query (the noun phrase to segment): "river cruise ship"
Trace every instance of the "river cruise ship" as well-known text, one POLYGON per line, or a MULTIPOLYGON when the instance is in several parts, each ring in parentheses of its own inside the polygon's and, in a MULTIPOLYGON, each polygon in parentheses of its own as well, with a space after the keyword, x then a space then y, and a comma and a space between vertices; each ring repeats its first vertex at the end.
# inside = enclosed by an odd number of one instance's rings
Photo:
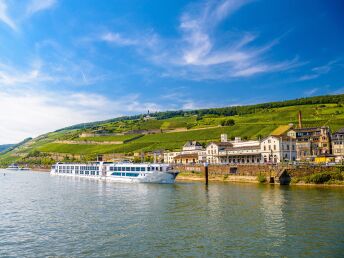
POLYGON ((169 164, 160 164, 142 163, 138 164, 125 162, 121 163, 97 162, 93 163, 57 163, 51 167, 51 175, 60 175, 76 177, 84 177, 89 178, 104 179, 109 181, 122 182, 154 183, 174 183, 179 172, 174 170, 169 164))

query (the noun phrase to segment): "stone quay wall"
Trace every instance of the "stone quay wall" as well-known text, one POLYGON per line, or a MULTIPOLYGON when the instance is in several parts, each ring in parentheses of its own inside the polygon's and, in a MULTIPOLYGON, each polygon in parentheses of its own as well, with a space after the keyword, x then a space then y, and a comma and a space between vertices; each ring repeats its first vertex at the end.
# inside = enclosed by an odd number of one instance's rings
MULTIPOLYGON (((313 174, 325 172, 337 172, 340 168, 333 166, 318 166, 306 165, 302 166, 282 165, 283 164, 275 165, 262 164, 252 165, 221 165, 209 164, 208 169, 209 175, 219 176, 223 175, 252 176, 264 175, 268 177, 273 177, 280 176, 280 173, 284 171, 291 177, 300 177, 307 176, 313 174)), ((190 172, 204 174, 205 169, 203 165, 196 164, 194 165, 175 165, 174 167, 181 172, 190 172)), ((344 171, 344 167, 341 167, 342 171, 344 171)))
MULTIPOLYGON (((235 165, 237 166, 229 165, 221 165, 209 164, 208 169, 209 175, 219 176, 224 175, 251 176, 265 175, 268 176, 276 176, 282 167, 278 166, 274 166, 262 164, 256 165, 235 165)), ((205 170, 205 166, 196 164, 194 165, 175 165, 174 167, 181 172, 188 172, 199 173, 203 175, 205 170)))

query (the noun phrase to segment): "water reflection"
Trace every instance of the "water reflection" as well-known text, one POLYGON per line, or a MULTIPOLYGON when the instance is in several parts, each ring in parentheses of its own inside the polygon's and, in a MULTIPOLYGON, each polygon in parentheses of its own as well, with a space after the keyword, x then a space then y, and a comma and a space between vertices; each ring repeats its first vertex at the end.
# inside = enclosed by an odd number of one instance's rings
POLYGON ((285 206, 286 202, 285 197, 286 190, 279 186, 270 185, 265 187, 261 194, 261 210, 265 216, 263 216, 264 222, 262 228, 266 233, 267 243, 268 247, 268 252, 273 255, 278 255, 274 252, 285 243, 286 235, 286 223, 283 210, 285 206))

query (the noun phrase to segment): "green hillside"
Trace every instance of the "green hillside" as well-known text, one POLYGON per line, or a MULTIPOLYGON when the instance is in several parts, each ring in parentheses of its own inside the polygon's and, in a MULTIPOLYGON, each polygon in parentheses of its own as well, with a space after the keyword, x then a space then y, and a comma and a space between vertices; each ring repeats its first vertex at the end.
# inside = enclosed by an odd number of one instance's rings
POLYGON ((132 155, 136 152, 150 152, 163 149, 168 150, 179 150, 187 140, 197 140, 204 144, 210 141, 219 140, 220 133, 227 133, 229 138, 239 136, 245 139, 255 139, 266 136, 278 126, 292 123, 297 124, 297 113, 301 109, 304 127, 329 125, 333 132, 344 126, 344 95, 337 95, 269 103, 247 106, 189 111, 185 112, 177 111, 163 112, 152 114, 153 119, 145 120, 142 116, 124 117, 101 122, 90 123, 82 125, 78 125, 52 132, 24 142, 9 152, 0 155, 0 165, 6 165, 11 162, 41 164, 49 164, 54 163, 57 157, 69 159, 93 159, 98 154, 121 154, 132 155), (121 144, 107 144, 107 142, 124 142, 121 144), (81 133, 88 133, 87 137, 81 137, 81 133))

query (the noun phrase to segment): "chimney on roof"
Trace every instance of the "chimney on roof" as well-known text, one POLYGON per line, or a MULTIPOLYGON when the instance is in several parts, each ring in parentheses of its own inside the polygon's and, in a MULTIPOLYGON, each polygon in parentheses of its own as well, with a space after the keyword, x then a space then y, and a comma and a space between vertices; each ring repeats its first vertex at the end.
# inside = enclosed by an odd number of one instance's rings
POLYGON ((298 124, 300 125, 298 125, 301 130, 302 126, 302 114, 300 110, 298 113, 298 124))

